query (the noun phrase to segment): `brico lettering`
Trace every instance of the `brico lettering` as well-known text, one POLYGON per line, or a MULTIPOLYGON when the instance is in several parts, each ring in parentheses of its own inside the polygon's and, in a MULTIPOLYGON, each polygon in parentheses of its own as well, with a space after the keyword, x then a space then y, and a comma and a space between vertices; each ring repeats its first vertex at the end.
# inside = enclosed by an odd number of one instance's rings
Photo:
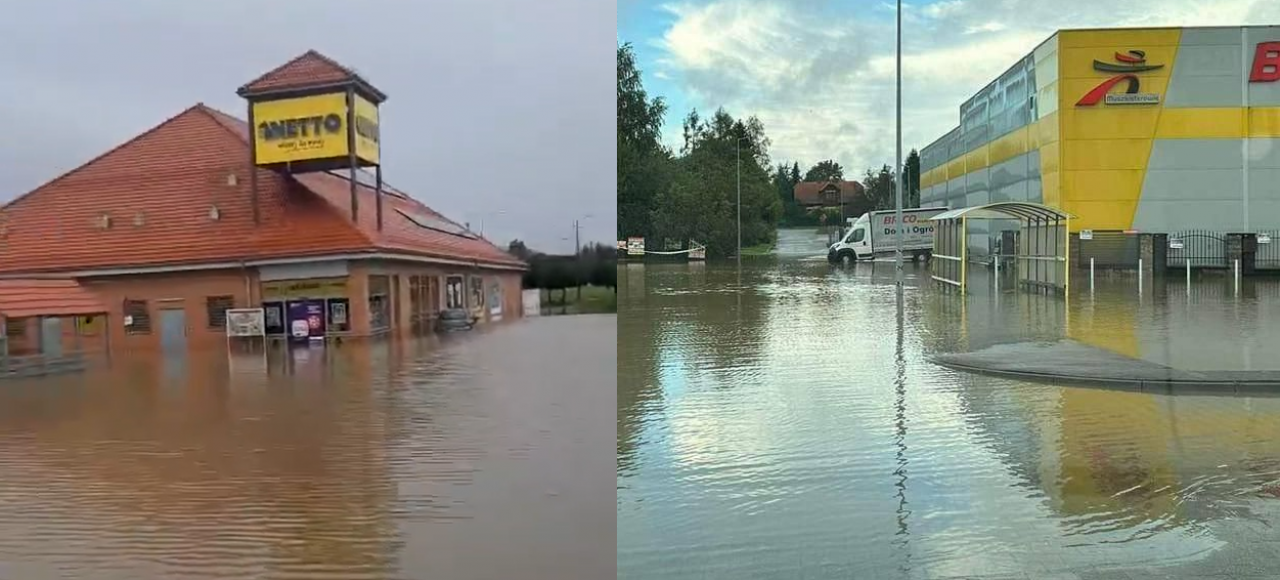
MULTIPOLYGON (((908 214, 903 216, 903 223, 916 223, 918 220, 918 216, 913 214, 908 214)), ((884 221, 884 225, 890 225, 894 224, 896 220, 896 216, 890 215, 886 215, 884 221)))
POLYGON ((1280 41, 1272 41, 1257 44, 1250 76, 1250 82, 1274 82, 1280 80, 1280 41))
POLYGON ((274 141, 299 138, 318 137, 328 134, 339 134, 342 130, 343 124, 342 117, 334 112, 330 114, 262 122, 258 127, 261 138, 265 141, 274 141))

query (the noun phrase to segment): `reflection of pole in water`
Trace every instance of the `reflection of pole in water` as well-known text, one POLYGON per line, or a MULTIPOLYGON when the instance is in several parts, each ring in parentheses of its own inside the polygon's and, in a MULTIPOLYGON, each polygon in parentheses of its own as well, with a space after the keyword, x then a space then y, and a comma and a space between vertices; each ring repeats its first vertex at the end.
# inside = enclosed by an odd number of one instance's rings
POLYGON ((904 313, 904 297, 902 285, 897 285, 896 300, 896 335, 895 358, 895 427, 896 467, 894 474, 897 478, 896 484, 898 503, 897 512, 898 528, 893 543, 902 547, 905 558, 902 563, 902 571, 909 571, 909 559, 910 561, 908 519, 911 512, 907 507, 908 502, 906 498, 907 464, 905 437, 907 428, 905 401, 904 313))

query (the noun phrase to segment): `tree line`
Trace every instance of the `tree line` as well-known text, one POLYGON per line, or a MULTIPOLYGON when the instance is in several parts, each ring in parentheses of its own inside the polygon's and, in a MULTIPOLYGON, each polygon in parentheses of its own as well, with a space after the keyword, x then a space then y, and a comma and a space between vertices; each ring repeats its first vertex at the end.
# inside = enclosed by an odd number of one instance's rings
POLYGON ((576 255, 563 255, 547 254, 529 249, 523 241, 517 239, 508 244, 508 252, 529 264, 530 268, 523 276, 523 289, 535 289, 560 290, 563 303, 567 289, 588 285, 616 289, 617 273, 617 247, 597 243, 583 246, 576 255))
POLYGON ((632 45, 623 43, 617 50, 618 239, 643 235, 649 247, 665 247, 668 239, 683 244, 695 239, 706 247, 708 257, 726 257, 737 251, 739 207, 741 212, 741 243, 745 247, 774 242, 784 206, 770 181, 768 149, 770 142, 759 118, 736 119, 722 108, 706 119, 696 109, 687 114, 682 124, 682 145, 675 151, 661 143, 666 103, 661 97, 650 97, 644 88, 632 45))
MULTIPOLYGON (((741 213, 741 241, 743 248, 775 242, 778 227, 844 223, 844 217, 855 217, 867 211, 894 208, 896 176, 891 165, 866 170, 861 179, 866 196, 843 206, 807 209, 795 199, 794 190, 797 183, 845 180, 844 168, 834 160, 819 161, 801 175, 800 162, 771 164, 768 152, 770 141, 760 120, 753 116, 743 119, 735 118, 722 108, 706 119, 696 109, 687 113, 682 124, 681 144, 677 151, 661 143, 667 106, 664 98, 647 94, 632 45, 624 43, 617 48, 617 152, 618 240, 641 235, 649 248, 666 247, 668 239, 683 245, 694 239, 706 246, 708 258, 731 256, 737 249, 739 209, 741 213)), ((919 207, 919 155, 913 148, 904 163, 905 186, 904 207, 919 207)))
MULTIPOLYGON (((867 169, 859 180, 864 188, 864 196, 849 203, 834 207, 825 207, 818 210, 807 210, 794 196, 795 185, 805 182, 845 181, 844 167, 834 160, 822 160, 811 167, 801 176, 799 162, 793 162, 789 167, 784 162, 776 165, 770 178, 784 209, 781 224, 788 227, 813 226, 823 224, 843 224, 846 218, 859 216, 869 211, 893 209, 896 204, 896 177, 890 165, 884 165, 877 170, 867 169)), ((919 181, 920 163, 918 151, 912 149, 905 160, 903 173, 906 178, 903 204, 905 209, 919 207, 920 191, 919 181)))

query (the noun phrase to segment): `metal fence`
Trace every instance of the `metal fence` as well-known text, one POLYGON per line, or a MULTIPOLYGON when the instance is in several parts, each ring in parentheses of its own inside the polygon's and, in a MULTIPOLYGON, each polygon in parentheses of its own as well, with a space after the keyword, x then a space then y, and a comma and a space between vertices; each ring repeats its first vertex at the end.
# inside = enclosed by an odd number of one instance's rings
POLYGON ((1185 268, 1189 262, 1191 268, 1227 268, 1229 264, 1227 253, 1227 242, 1225 234, 1204 230, 1187 230, 1169 235, 1167 265, 1172 268, 1185 268))
POLYGON ((1280 270, 1280 230, 1264 230, 1256 233, 1269 235, 1269 243, 1258 243, 1256 247, 1257 251, 1255 261, 1255 268, 1261 270, 1280 270))
POLYGON ((1139 236, 1118 231, 1092 231, 1086 240, 1077 238, 1075 244, 1078 254, 1074 258, 1076 264, 1086 267, 1092 262, 1097 269, 1133 269, 1137 267, 1140 254, 1140 243, 1139 236))

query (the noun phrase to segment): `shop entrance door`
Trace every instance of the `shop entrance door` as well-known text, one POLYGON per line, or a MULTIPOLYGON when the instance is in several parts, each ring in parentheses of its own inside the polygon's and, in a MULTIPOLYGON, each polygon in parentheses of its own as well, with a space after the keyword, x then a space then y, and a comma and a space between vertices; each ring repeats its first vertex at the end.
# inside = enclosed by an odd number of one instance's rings
POLYGON ((62 340, 61 319, 56 317, 47 317, 41 318, 40 333, 40 342, 41 352, 44 356, 53 358, 62 356, 62 340))
POLYGON ((166 354, 172 354, 185 353, 187 346, 187 336, 184 309, 161 309, 160 314, 160 336, 162 351, 166 354))

